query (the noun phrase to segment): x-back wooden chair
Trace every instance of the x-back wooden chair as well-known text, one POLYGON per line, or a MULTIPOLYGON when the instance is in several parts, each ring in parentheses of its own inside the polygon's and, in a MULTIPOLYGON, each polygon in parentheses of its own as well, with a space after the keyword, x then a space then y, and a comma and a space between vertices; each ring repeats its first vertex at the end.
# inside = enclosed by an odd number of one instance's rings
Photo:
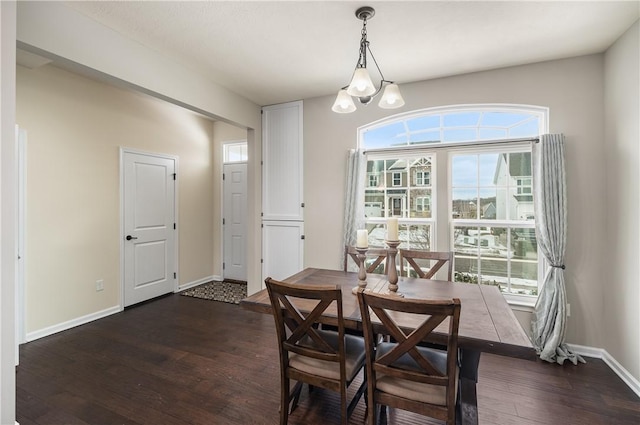
POLYGON ((342 425, 346 425, 349 417, 366 388, 366 377, 347 407, 347 389, 364 365, 365 360, 364 341, 361 336, 345 335, 343 317, 341 289, 336 286, 302 285, 284 283, 267 278, 266 283, 275 319, 280 357, 281 390, 280 425, 287 425, 289 413, 296 408, 303 382, 311 386, 320 387, 340 393, 342 425), (338 331, 320 329, 317 325, 325 312, 336 319, 330 322, 338 331), (298 381, 292 391, 290 387, 290 380, 298 381), (311 311, 307 315, 301 311, 311 311))
POLYGON ((447 280, 452 281, 453 260, 454 256, 453 252, 441 252, 420 250, 404 249, 399 249, 401 276, 407 276, 408 272, 405 266, 405 261, 416 273, 421 278, 430 279, 446 264, 448 264, 448 270, 447 280), (426 271, 423 269, 425 261, 422 260, 427 260, 428 266, 426 271))
POLYGON ((455 425, 457 384, 458 380, 457 343, 461 304, 459 299, 445 300, 424 300, 401 298, 363 292, 359 291, 357 295, 362 316, 367 358, 366 371, 368 382, 368 425, 377 424, 377 404, 403 409, 445 421, 448 425, 455 425), (449 323, 446 350, 440 350, 419 346, 418 343, 428 337, 432 331, 447 319, 449 323), (424 315, 422 323, 410 332, 402 329, 392 317, 397 317, 396 311, 424 315), (396 342, 379 341, 375 336, 379 333, 385 333, 391 336, 396 342), (372 313, 377 319, 374 325, 372 313))
MULTIPOLYGON (((384 263, 384 269, 383 273, 386 275, 388 270, 387 259, 387 250, 383 248, 368 248, 366 254, 367 259, 374 258, 374 260, 371 264, 367 266, 366 271, 368 273, 374 273, 376 269, 379 265, 384 263)), ((359 265, 359 260, 357 256, 357 249, 353 246, 345 246, 344 251, 343 271, 348 271, 348 263, 349 257, 353 260, 356 265, 359 265)))

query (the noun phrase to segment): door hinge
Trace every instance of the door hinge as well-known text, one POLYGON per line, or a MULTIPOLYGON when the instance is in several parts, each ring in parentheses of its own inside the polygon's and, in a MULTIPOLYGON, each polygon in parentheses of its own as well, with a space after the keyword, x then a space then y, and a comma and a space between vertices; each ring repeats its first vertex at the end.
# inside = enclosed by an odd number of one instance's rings
POLYGON ((173 274, 175 280, 177 277, 177 273, 175 272, 173 274))
POLYGON ((261 263, 264 263, 264 261, 265 260, 261 259, 261 263))
POLYGON ((222 179, 225 180, 225 174, 223 173, 222 179))
POLYGON ((175 182, 176 178, 176 173, 173 173, 173 179, 175 182))
POLYGON ((301 240, 304 240, 305 239, 305 235, 301 235, 301 240))
POLYGON ((176 228, 176 223, 174 223, 173 225, 174 231, 176 228))
POLYGON ((264 224, 261 224, 261 228, 264 228, 264 224))
POLYGON ((224 226, 226 223, 225 218, 223 218, 222 223, 224 226))
POLYGON ((225 270, 225 267, 226 265, 223 261, 223 270, 225 270))
POLYGON ((301 203, 301 208, 304 208, 305 206, 305 204, 303 203, 301 203))
POLYGON ((261 167, 264 163, 262 160, 260 163, 261 167))

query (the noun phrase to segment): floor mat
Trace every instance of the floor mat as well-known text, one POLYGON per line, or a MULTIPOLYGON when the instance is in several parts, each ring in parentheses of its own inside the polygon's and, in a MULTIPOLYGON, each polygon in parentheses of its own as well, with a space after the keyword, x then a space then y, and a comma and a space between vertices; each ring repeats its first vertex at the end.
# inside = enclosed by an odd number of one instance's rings
POLYGON ((225 281, 212 281, 186 290, 180 293, 181 295, 204 299, 224 302, 238 304, 242 299, 247 297, 247 286, 245 282, 225 281))

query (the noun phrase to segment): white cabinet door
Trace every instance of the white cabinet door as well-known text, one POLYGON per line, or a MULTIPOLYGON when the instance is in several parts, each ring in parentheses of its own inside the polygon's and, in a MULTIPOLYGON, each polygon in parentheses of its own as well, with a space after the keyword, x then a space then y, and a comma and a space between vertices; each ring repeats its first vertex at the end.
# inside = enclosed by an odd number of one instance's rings
POLYGON ((302 101, 263 107, 263 210, 263 220, 284 220, 303 221, 303 131, 302 124, 303 120, 302 101))
POLYGON ((304 226, 303 222, 291 221, 263 221, 263 281, 268 277, 278 280, 282 280, 287 278, 303 269, 304 247, 304 226))

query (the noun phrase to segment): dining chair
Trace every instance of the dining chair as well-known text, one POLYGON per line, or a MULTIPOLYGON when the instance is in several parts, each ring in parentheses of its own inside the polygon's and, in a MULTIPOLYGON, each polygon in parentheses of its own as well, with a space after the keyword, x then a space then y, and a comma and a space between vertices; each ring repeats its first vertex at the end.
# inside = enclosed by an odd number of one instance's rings
MULTIPOLYGON (((366 273, 375 273, 377 268, 384 263, 383 274, 387 275, 387 263, 386 261, 388 253, 386 249, 382 248, 368 248, 366 254, 367 259, 373 259, 373 262, 366 267, 366 273)), ((357 256, 357 251, 355 246, 347 246, 344 247, 344 253, 343 270, 348 272, 348 261, 350 257, 358 267, 359 265, 359 260, 357 256)))
POLYGON ((429 300, 402 298, 359 291, 357 295, 361 312, 366 349, 366 365, 368 408, 367 420, 369 425, 376 425, 378 405, 398 408, 445 421, 447 425, 455 424, 458 375, 458 331, 461 306, 460 300, 456 298, 448 300, 429 300), (448 319, 446 350, 440 350, 418 346, 419 342, 429 337, 433 330, 448 319), (394 320, 399 318, 398 312, 419 315, 421 324, 408 333, 394 320), (388 333, 395 342, 380 341, 375 336, 380 333, 388 333))
POLYGON ((452 281, 453 260, 454 256, 453 252, 442 252, 419 250, 399 248, 400 270, 402 276, 408 276, 408 266, 405 270, 405 261, 414 270, 418 277, 426 279, 430 279, 440 270, 442 266, 448 263, 448 271, 447 280, 452 281))
POLYGON ((341 424, 346 425, 349 417, 366 388, 366 376, 347 406, 347 389, 365 365, 364 338, 345 334, 344 327, 341 289, 334 285, 301 285, 282 282, 267 278, 265 281, 270 299, 276 327, 279 350, 281 389, 280 424, 287 425, 289 413, 296 408, 303 382, 311 387, 320 387, 340 393, 341 424), (325 312, 334 319, 329 321, 338 331, 332 331, 318 328, 319 321, 325 312), (290 387, 290 380, 298 381, 292 391, 290 387))

